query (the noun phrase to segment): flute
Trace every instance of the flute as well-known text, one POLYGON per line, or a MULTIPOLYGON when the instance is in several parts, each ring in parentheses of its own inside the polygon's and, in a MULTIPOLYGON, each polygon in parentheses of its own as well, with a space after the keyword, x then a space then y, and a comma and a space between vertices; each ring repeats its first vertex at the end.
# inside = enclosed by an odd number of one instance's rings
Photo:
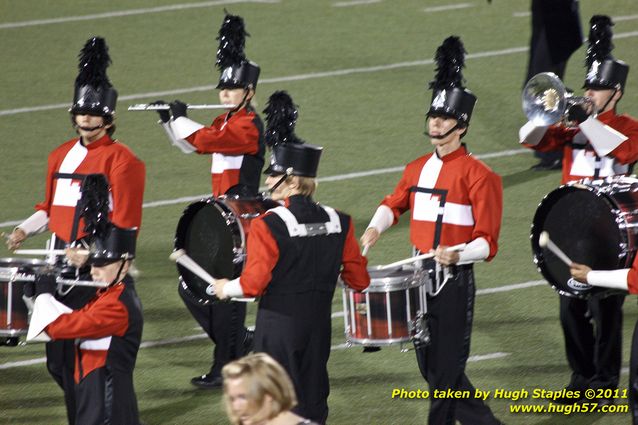
MULTIPOLYGON (((130 111, 149 111, 170 110, 170 104, 135 104, 129 106, 128 109, 130 111)), ((188 104, 186 109, 200 110, 223 109, 231 109, 236 107, 236 105, 228 104, 188 104)))

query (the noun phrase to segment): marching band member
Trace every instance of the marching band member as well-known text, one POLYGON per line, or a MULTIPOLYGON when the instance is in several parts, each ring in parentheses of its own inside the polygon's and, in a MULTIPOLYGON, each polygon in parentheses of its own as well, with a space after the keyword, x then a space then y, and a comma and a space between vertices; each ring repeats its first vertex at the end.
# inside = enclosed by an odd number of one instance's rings
MULTIPOLYGON (((89 174, 100 173, 105 175, 110 186, 110 220, 116 225, 123 228, 139 228, 141 224, 145 174, 145 166, 127 146, 112 138, 115 128, 114 122, 117 93, 106 75, 106 69, 111 62, 105 40, 99 37, 93 37, 87 41, 80 54, 79 73, 75 83, 74 99, 70 110, 72 123, 79 136, 64 143, 49 154, 44 201, 35 206, 36 212, 15 228, 8 240, 8 247, 16 250, 27 237, 49 229, 55 235, 57 248, 68 247, 87 239, 77 205, 83 180, 89 174)), ((75 424, 75 399, 73 382, 75 346, 72 340, 47 342, 47 369, 64 391, 69 424, 75 424)), ((72 309, 82 308, 94 295, 96 290, 86 287, 76 287, 64 295, 56 294, 56 299, 72 309)), ((73 248, 67 251, 67 259, 75 266, 82 266, 86 258, 73 248)), ((84 269, 79 273, 88 277, 88 270, 84 269)))
MULTIPOLYGON (((216 197, 226 194, 237 194, 245 196, 257 196, 261 172, 264 162, 265 146, 263 140, 263 124, 250 102, 254 96, 260 72, 259 66, 245 57, 244 48, 246 32, 243 19, 238 16, 227 14, 224 18, 218 37, 219 43, 216 64, 221 73, 218 85, 220 102, 225 105, 234 105, 226 112, 216 117, 211 126, 207 127, 187 118, 187 105, 177 100, 170 104, 170 113, 166 110, 158 111, 163 127, 172 143, 184 153, 212 154, 212 194, 216 197)), ((163 104, 163 100, 155 103, 163 104)))
MULTIPOLYGON (((216 197, 223 195, 238 195, 244 197, 257 197, 260 177, 264 162, 265 145, 263 139, 263 123, 251 104, 256 88, 260 71, 259 66, 245 57, 244 48, 246 32, 243 19, 238 16, 226 14, 219 32, 219 46, 216 63, 221 73, 218 85, 220 103, 234 106, 225 113, 216 117, 209 128, 187 118, 186 105, 178 100, 170 104, 171 117, 168 111, 159 111, 163 127, 172 143, 185 153, 212 154, 212 194, 216 197)), ((191 379, 191 383, 200 388, 218 388, 222 385, 221 370, 227 362, 242 356, 249 347, 252 335, 245 329, 246 303, 236 302, 206 305, 198 304, 188 296, 180 285, 179 293, 189 311, 215 344, 212 367, 209 372, 191 379)))
POLYGON ((266 136, 269 144, 273 145, 271 160, 266 181, 273 199, 285 203, 252 221, 247 243, 247 256, 246 265, 240 277, 231 281, 224 279, 217 280, 215 292, 220 299, 245 296, 260 296, 255 333, 255 351, 267 353, 283 366, 293 381, 299 403, 293 410, 296 414, 324 424, 328 415, 329 378, 327 369, 331 340, 331 306, 339 272, 345 283, 357 290, 362 290, 369 285, 370 279, 366 269, 367 261, 359 252, 351 217, 314 201, 312 197, 316 187, 315 179, 322 148, 304 143, 293 133, 297 112, 289 96, 284 92, 276 92, 271 96, 266 110, 268 125, 266 136))
POLYGON ((107 282, 110 286, 98 290, 97 295, 82 308, 71 309, 55 299, 55 277, 52 273, 39 276, 35 283, 36 298, 26 341, 66 340, 74 344, 77 348, 74 378, 76 397, 75 423, 83 425, 139 425, 139 413, 133 383, 133 372, 141 340, 143 321, 141 304, 131 280, 126 277, 131 261, 135 256, 135 242, 137 229, 123 229, 108 223, 103 234, 95 237, 87 262, 91 267, 91 275, 95 281, 107 282))
POLYGON ((221 371, 224 378, 224 402, 229 418, 234 425, 319 425, 290 412, 297 402, 293 384, 285 370, 272 357, 264 353, 254 353, 226 365, 221 371))
MULTIPOLYGON (((475 288, 472 262, 493 259, 496 253, 502 213, 502 186, 500 177, 483 163, 472 156, 461 140, 467 133, 476 97, 463 86, 464 47, 459 38, 454 36, 446 39, 435 54, 438 66, 436 79, 430 83, 433 93, 427 121, 428 135, 435 150, 409 163, 393 193, 384 198, 361 239, 362 246, 373 246, 384 231, 397 222, 400 215, 411 209, 410 228, 411 241, 419 252, 433 252, 435 261, 424 264, 431 272, 435 286, 442 287, 438 295, 427 297, 431 341, 429 345, 415 344, 419 369, 432 390, 468 390, 474 393, 474 388, 465 373, 465 366, 469 355, 475 288), (467 247, 460 253, 447 247, 467 242, 467 247)), ((432 399, 428 423, 432 425, 454 424, 457 420, 464 424, 500 424, 486 404, 476 399, 432 399)))
MULTIPOLYGON (((593 286, 602 287, 623 291, 627 291, 631 294, 638 294, 638 256, 635 256, 631 268, 626 269, 608 270, 593 270, 587 265, 576 263, 572 263, 570 267, 570 272, 573 278, 579 281, 593 286)), ((638 425, 638 322, 637 320, 634 330, 632 339, 629 376, 629 403, 631 408, 632 420, 632 424, 638 425)))
MULTIPOLYGON (((593 179, 630 174, 634 164, 638 158, 638 121, 626 115, 617 115, 616 107, 623 94, 629 69, 628 65, 612 57, 612 23, 609 17, 597 15, 592 17, 586 63, 588 68, 584 84, 585 94, 593 103, 593 112, 576 103, 567 112, 568 120, 578 123, 577 127, 571 128, 560 124, 547 127, 537 127, 529 121, 520 130, 520 140, 525 146, 538 150, 555 150, 560 149, 564 150, 562 184, 586 178, 593 179)), ((583 392, 588 388, 617 388, 621 364, 622 334, 622 307, 625 295, 613 295, 605 297, 592 297, 587 300, 566 296, 560 296, 560 317, 565 339, 566 356, 573 373, 566 390, 583 392)), ((570 404, 576 401, 572 398, 566 398, 557 401, 570 404)))

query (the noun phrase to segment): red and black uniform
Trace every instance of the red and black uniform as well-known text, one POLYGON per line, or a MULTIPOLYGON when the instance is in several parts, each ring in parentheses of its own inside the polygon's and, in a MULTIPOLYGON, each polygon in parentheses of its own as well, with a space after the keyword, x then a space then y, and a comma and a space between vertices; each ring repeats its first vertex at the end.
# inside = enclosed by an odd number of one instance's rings
POLYGON ((128 147, 106 136, 86 146, 77 138, 66 142, 50 153, 48 160, 45 200, 34 207, 38 210, 46 211, 49 219, 48 226, 50 231, 65 242, 70 243, 85 236, 83 220, 78 223, 76 236, 72 238, 74 220, 77 213, 75 208, 80 196, 80 188, 84 176, 97 173, 104 174, 110 186, 110 198, 111 204, 109 220, 119 227, 126 228, 141 227, 142 207, 145 178, 145 166, 128 147))
POLYGON ((264 161, 265 145, 263 139, 263 122, 251 107, 241 109, 233 114, 227 113, 216 117, 211 126, 202 128, 185 138, 189 143, 195 147, 197 153, 204 154, 212 154, 212 164, 211 168, 213 196, 217 197, 228 193, 229 189, 237 190, 239 184, 244 192, 236 192, 245 196, 257 196, 259 184, 264 161))
POLYGON ((339 273, 346 284, 357 290, 362 290, 368 286, 370 279, 366 268, 367 260, 360 255, 351 218, 345 214, 317 204, 309 197, 297 195, 287 198, 284 211, 268 213, 253 220, 247 243, 247 263, 239 280, 244 296, 261 296, 256 322, 255 351, 268 353, 283 366, 290 375, 294 385, 299 403, 295 410, 296 414, 324 424, 328 415, 327 399, 329 392, 329 381, 327 367, 331 343, 331 305, 339 273), (327 230, 316 233, 298 233, 295 229, 320 226, 304 226, 307 224, 323 224, 327 230))
MULTIPOLYGON (((619 379, 622 355, 622 307, 625 295, 611 295, 606 297, 592 297, 587 300, 560 295, 560 319, 564 334, 567 360, 572 370, 570 387, 583 393, 588 387, 596 389, 617 388, 619 379)), ((553 150, 564 149, 562 184, 586 178, 593 179, 630 174, 638 157, 638 121, 626 115, 617 115, 613 109, 597 116, 596 119, 628 138, 621 143, 606 156, 602 157, 597 156, 589 141, 580 129, 561 126, 551 126, 536 146, 525 145, 538 150, 553 150)))
MULTIPOLYGON (((204 127, 182 116, 164 125, 175 144, 180 144, 175 135, 191 133, 184 138, 199 154, 212 154, 212 194, 216 197, 226 194, 244 197, 257 197, 264 160, 265 146, 263 138, 263 123, 252 107, 248 106, 233 113, 229 112, 216 117, 210 127, 204 127)), ((235 302, 201 305, 186 294, 180 285, 178 291, 188 310, 214 343, 213 364, 207 378, 212 379, 221 377, 221 368, 227 363, 244 355, 246 303, 235 302)))
MULTIPOLYGON (((385 197, 381 204, 391 209, 396 223, 400 215, 409 209, 411 213, 410 226, 411 241, 419 251, 426 252, 440 245, 451 246, 483 238, 489 246, 488 261, 496 254, 502 211, 502 186, 500 177, 480 161, 474 158, 463 145, 453 152, 441 157, 434 152, 421 157, 407 165, 401 179, 392 194, 385 197)), ((468 390, 473 394, 474 388, 465 373, 465 366, 469 355, 475 292, 475 285, 472 264, 449 266, 447 282, 437 296, 427 296, 428 324, 431 336, 431 343, 425 347, 417 346, 417 359, 421 373, 428 382, 431 390, 468 390)), ((487 405, 476 399, 432 398, 428 424, 436 425, 454 424, 457 420, 464 424, 499 424, 487 405)), ((431 273, 431 277, 440 284, 442 273, 431 273)), ((424 264, 427 269, 435 269, 433 262, 424 264)))
POLYGON ((32 321, 37 328, 32 331, 37 335, 42 329, 53 340, 70 340, 75 346, 75 366, 74 381, 76 385, 76 423, 83 425, 139 425, 139 415, 133 383, 133 372, 141 340, 143 324, 141 303, 135 291, 132 280, 125 277, 124 281, 107 288, 99 290, 95 298, 80 309, 60 315, 60 308, 65 308, 49 294, 39 295, 35 302, 32 321))
MULTIPOLYGON (((46 213, 48 217, 48 228, 56 235, 58 248, 85 237, 83 220, 78 220, 79 211, 75 210, 80 197, 80 188, 85 175, 99 173, 105 175, 110 187, 110 221, 116 225, 125 228, 141 227, 143 197, 145 181, 145 165, 128 147, 106 135, 100 139, 85 146, 78 137, 63 144, 49 154, 45 194, 45 200, 41 203, 37 204, 35 208, 46 213)), ((64 391, 70 425, 76 424, 73 417, 75 410, 75 392, 73 380, 75 347, 72 341, 54 341, 46 344, 47 360, 47 369, 64 391)), ((82 308, 95 294, 95 289, 86 287, 75 287, 66 296, 57 296, 61 302, 73 309, 82 308)), ((91 280, 87 272, 83 279, 91 280)))
POLYGON ((608 156, 602 157, 598 156, 585 135, 577 128, 567 128, 561 125, 551 126, 537 145, 526 144, 526 146, 542 152, 563 150, 562 184, 586 178, 595 179, 618 175, 630 174, 633 168, 633 164, 638 160, 638 121, 626 115, 616 115, 614 109, 601 114, 596 117, 598 121, 625 135, 628 139, 615 148, 608 156))

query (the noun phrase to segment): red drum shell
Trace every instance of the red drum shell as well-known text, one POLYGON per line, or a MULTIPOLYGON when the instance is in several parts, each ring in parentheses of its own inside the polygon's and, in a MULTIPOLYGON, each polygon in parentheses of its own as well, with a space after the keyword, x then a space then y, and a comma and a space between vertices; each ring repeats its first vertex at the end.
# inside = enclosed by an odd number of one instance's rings
POLYGON ((0 337, 13 337, 21 335, 26 335, 29 323, 28 310, 22 298, 24 281, 14 276, 22 274, 34 274, 36 270, 43 267, 47 264, 39 259, 16 258, 0 258, 0 337))
POLYGON ((411 269, 395 269, 383 270, 373 267, 368 269, 371 279, 370 287, 361 293, 344 285, 343 295, 346 341, 356 344, 376 346, 410 342, 415 333, 415 322, 417 314, 424 311, 426 291, 427 274, 419 270, 411 269))

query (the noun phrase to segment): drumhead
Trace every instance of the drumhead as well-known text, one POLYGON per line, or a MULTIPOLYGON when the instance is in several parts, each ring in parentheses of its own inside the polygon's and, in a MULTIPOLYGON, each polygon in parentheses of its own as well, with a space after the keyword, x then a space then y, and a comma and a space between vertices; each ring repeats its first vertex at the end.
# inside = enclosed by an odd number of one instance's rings
POLYGON ((380 269, 379 266, 367 268, 371 280, 366 292, 388 292, 398 290, 402 290, 412 287, 423 286, 428 275, 421 270, 413 268, 400 268, 380 269))
MULTIPOLYGON (((232 279, 238 276, 241 270, 241 266, 234 263, 234 251, 236 235, 239 231, 230 211, 222 204, 213 198, 209 198, 189 205, 180 219, 177 227, 175 241, 175 249, 184 249, 188 255, 214 278, 223 278, 232 279)), ((215 295, 207 291, 209 284, 189 270, 178 264, 177 268, 180 275, 180 283, 185 291, 204 304, 216 300, 215 295)))
POLYGON ((539 246, 539 236, 542 231, 547 231, 551 239, 572 261, 587 265, 597 270, 610 270, 623 267, 625 254, 622 249, 623 243, 626 243, 620 230, 615 211, 616 206, 612 198, 601 192, 595 187, 585 185, 562 186, 546 196, 539 206, 534 217, 531 234, 531 241, 534 254, 534 260, 545 279, 563 295, 582 297, 605 290, 582 284, 572 279, 568 266, 550 251, 539 246))

